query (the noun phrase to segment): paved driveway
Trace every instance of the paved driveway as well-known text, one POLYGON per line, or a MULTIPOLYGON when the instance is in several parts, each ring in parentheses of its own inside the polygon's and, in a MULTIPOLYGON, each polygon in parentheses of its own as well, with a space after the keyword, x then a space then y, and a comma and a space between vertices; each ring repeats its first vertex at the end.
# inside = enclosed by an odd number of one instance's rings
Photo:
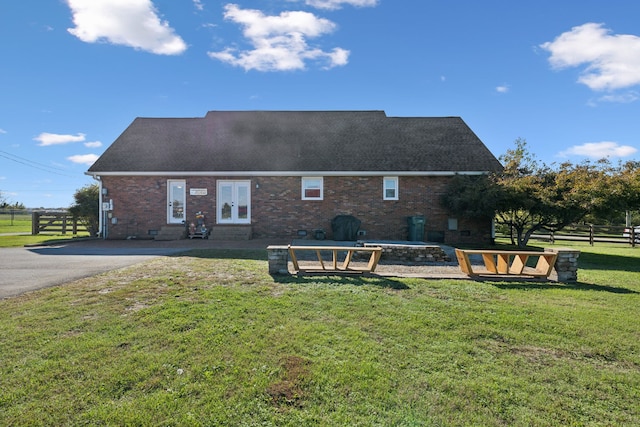
POLYGON ((43 288, 62 284, 67 282, 136 264, 160 256, 169 255, 193 249, 264 249, 271 244, 284 244, 280 241, 255 239, 246 241, 220 241, 205 239, 188 239, 173 241, 134 240, 82 240, 50 246, 43 246, 28 248, 0 248, 0 299, 43 288))
POLYGON ((123 244, 119 245, 105 245, 100 242, 75 243, 53 246, 26 248, 0 248, 0 298, 15 296, 26 292, 57 285, 67 282, 135 264, 160 256, 167 255, 183 251, 189 248, 169 247, 159 247, 123 244))

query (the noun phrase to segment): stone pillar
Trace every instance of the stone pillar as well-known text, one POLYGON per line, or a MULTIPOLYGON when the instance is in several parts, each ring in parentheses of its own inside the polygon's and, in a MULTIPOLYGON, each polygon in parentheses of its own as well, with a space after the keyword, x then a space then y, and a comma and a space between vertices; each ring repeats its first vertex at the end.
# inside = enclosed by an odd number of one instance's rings
POLYGON ((288 267, 288 246, 271 245, 267 247, 268 257, 269 270, 269 274, 274 275, 279 274, 284 275, 289 274, 288 267))
POLYGON ((557 259, 554 267, 557 274, 557 282, 576 282, 578 279, 577 275, 578 265, 578 258, 580 254, 579 250, 568 248, 545 248, 545 252, 552 252, 557 254, 557 259))

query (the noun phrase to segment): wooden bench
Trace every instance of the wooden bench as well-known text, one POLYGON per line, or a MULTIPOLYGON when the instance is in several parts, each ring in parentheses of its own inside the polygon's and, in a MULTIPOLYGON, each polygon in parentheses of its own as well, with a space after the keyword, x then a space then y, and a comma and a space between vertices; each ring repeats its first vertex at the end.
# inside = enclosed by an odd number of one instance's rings
POLYGON ((288 248, 290 257, 295 271, 301 273, 373 273, 379 261, 382 251, 382 247, 365 247, 343 246, 297 246, 289 245, 288 248), (300 267, 296 253, 300 251, 314 251, 318 262, 312 267, 300 267), (369 252, 370 256, 366 266, 360 267, 355 267, 350 265, 354 252, 369 252), (331 262, 326 264, 322 256, 323 251, 329 251, 333 254, 331 262), (339 264, 338 257, 339 252, 346 252, 344 260, 339 264))
POLYGON ((469 276, 492 275, 505 275, 528 276, 540 278, 548 278, 552 271, 557 258, 557 254, 552 252, 520 251, 484 250, 467 250, 455 249, 456 255, 461 271, 469 276), (485 270, 474 268, 469 260, 469 256, 475 254, 481 255, 484 263, 485 270), (527 267, 527 261, 533 257, 537 257, 537 262, 535 267, 527 267))

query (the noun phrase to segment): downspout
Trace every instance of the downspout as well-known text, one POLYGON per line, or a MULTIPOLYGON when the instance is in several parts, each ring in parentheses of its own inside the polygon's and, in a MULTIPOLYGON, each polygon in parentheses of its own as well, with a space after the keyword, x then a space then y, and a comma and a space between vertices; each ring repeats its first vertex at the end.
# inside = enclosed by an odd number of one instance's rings
POLYGON ((100 176, 96 175, 92 175, 93 179, 98 180, 99 188, 99 214, 98 216, 99 220, 98 235, 101 235, 103 239, 106 239, 106 234, 104 228, 104 223, 103 218, 104 220, 103 203, 103 184, 100 176))

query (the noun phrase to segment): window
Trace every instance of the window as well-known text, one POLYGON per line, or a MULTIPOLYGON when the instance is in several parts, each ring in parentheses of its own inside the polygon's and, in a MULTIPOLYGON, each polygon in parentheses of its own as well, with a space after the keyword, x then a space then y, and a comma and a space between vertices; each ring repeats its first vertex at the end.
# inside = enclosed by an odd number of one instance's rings
POLYGON ((383 177, 383 200, 398 200, 398 177, 383 177))
POLYGON ((302 200, 323 200, 323 177, 302 177, 302 200))

